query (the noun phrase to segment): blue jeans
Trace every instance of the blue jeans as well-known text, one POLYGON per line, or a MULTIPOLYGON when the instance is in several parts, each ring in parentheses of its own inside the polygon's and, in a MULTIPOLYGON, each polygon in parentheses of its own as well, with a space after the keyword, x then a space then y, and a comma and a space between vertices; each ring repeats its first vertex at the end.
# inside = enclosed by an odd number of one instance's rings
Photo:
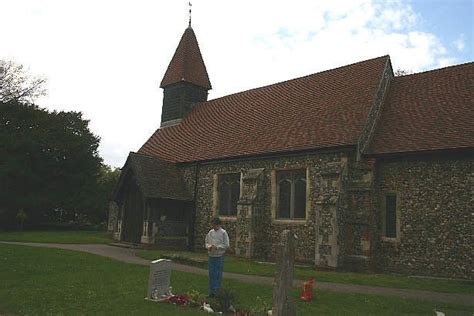
POLYGON ((221 287, 222 283, 222 276, 224 264, 224 256, 217 257, 213 257, 209 256, 208 259, 209 282, 209 295, 215 295, 221 287))

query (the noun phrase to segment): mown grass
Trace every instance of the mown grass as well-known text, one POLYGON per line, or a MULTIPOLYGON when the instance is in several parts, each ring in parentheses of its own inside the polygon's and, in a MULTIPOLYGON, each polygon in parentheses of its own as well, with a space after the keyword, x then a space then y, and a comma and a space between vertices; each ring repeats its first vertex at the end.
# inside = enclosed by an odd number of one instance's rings
MULTIPOLYGON (((386 287, 414 289, 448 293, 474 294, 474 282, 438 279, 432 279, 414 278, 398 275, 352 273, 315 270, 311 268, 305 268, 297 267, 295 270, 295 277, 299 279, 304 279, 315 278, 317 282, 327 282, 351 284, 386 287)), ((26 231, 22 232, 0 232, 0 241, 38 242, 49 243, 108 243, 112 242, 111 235, 105 232, 89 231, 26 231)), ((275 272, 275 266, 241 258, 227 256, 225 262, 224 268, 226 272, 274 277, 275 272)), ((170 258, 178 262, 203 268, 207 268, 207 256, 205 253, 193 252, 180 252, 149 250, 145 250, 138 253, 140 257, 151 260, 162 257, 170 258)))
MULTIPOLYGON (((416 278, 398 275, 353 273, 316 270, 312 268, 296 267, 294 271, 295 278, 300 279, 305 279, 314 278, 318 282, 326 282, 350 284, 384 287, 413 289, 449 293, 474 294, 474 282, 453 280, 416 278)), ((226 256, 225 260, 224 271, 229 272, 243 274, 274 277, 275 273, 275 266, 270 264, 264 264, 251 260, 230 256, 226 256)), ((138 251, 137 255, 146 259, 152 260, 163 257, 169 258, 175 261, 203 268, 207 268, 207 255, 203 253, 181 252, 161 251, 151 250, 138 251)))
MULTIPOLYGON (((23 246, 0 244, 0 314, 9 313, 35 315, 153 315, 207 315, 196 309, 186 309, 160 303, 145 301, 148 273, 148 267, 123 263, 95 255, 67 250, 36 248, 23 246)), ((458 315, 472 315, 474 308, 455 305, 369 295, 336 293, 329 291, 315 291, 315 301, 307 303, 296 300, 300 291, 295 289, 292 294, 296 301, 298 315, 433 315, 435 310, 441 311, 446 310, 453 311, 458 315)), ((272 290, 271 286, 256 284, 248 284, 232 280, 224 280, 224 287, 232 289, 237 295, 236 307, 247 308, 262 306, 262 301, 267 304, 271 303, 272 290)), ((207 293, 208 277, 172 271, 171 281, 174 293, 184 293, 191 290, 207 293)))
POLYGON ((23 242, 53 243, 61 243, 84 244, 100 244, 113 242, 110 233, 99 231, 20 231, 16 232, 0 232, 0 241, 23 242))

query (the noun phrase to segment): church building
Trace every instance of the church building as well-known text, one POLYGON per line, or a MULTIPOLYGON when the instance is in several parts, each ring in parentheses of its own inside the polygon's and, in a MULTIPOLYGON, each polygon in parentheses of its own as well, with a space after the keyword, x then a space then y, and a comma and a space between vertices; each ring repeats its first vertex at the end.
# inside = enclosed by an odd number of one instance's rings
POLYGON ((164 94, 161 123, 155 132, 138 151, 129 154, 115 192, 116 212, 111 214, 114 236, 117 240, 162 248, 176 248, 204 251, 204 238, 210 227, 211 217, 219 216, 232 241, 230 252, 238 256, 268 260, 274 259, 276 246, 283 229, 291 229, 297 236, 295 260, 312 264, 316 267, 356 271, 375 271, 474 279, 474 62, 403 76, 394 76, 390 56, 382 56, 278 83, 208 100, 208 92, 212 87, 193 29, 189 26, 184 32, 161 83, 164 94))

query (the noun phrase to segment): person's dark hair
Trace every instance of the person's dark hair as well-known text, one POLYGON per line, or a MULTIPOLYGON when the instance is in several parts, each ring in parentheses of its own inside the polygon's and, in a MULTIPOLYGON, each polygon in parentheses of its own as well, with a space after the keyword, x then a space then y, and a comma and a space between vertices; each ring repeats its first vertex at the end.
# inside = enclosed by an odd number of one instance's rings
POLYGON ((214 225, 221 225, 222 223, 219 217, 214 217, 213 219, 212 217, 211 224, 214 225))

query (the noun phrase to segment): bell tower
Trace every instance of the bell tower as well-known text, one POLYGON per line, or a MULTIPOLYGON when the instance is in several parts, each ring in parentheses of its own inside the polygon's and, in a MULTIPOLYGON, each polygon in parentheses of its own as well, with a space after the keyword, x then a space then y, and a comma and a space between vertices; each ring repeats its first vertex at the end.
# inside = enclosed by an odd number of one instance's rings
POLYGON ((173 57, 161 82, 160 87, 163 88, 164 94, 161 121, 161 127, 172 126, 180 123, 198 102, 207 101, 208 92, 211 88, 211 84, 206 69, 198 44, 198 43, 190 22, 188 27, 183 34, 173 57))

